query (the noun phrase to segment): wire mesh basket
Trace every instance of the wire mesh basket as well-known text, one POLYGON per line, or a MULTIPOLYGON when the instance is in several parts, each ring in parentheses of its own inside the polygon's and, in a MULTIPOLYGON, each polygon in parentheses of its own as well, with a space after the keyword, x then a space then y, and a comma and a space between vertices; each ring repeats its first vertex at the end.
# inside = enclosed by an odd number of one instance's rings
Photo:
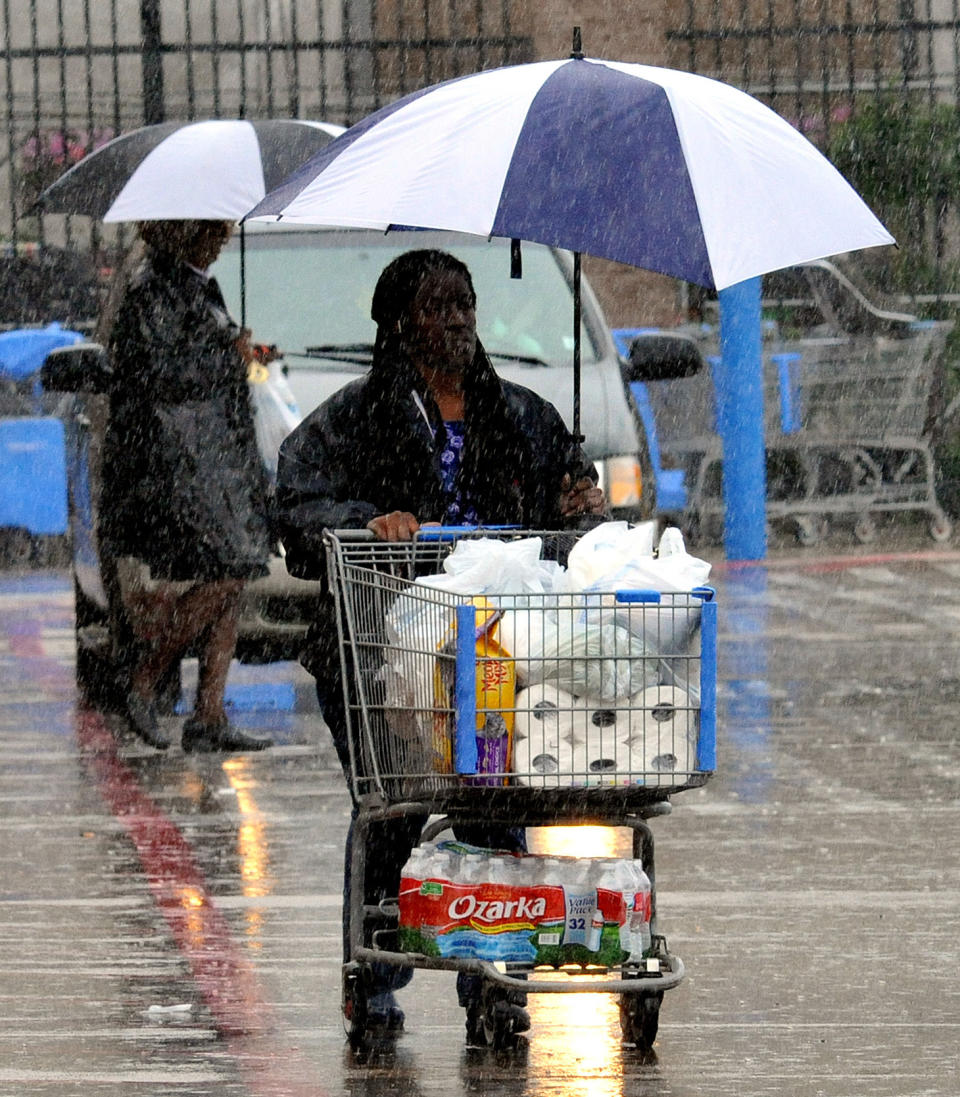
MULTIPOLYGON (((347 539, 342 531, 327 535, 329 575, 336 602, 354 789, 358 797, 373 796, 387 803, 425 799, 446 810, 483 804, 493 813, 508 803, 522 814, 527 801, 556 811, 653 801, 705 782, 715 765, 716 603, 709 587, 678 594, 638 591, 465 594, 429 585, 458 541, 447 536, 399 543, 347 539)), ((495 537, 539 537, 543 558, 564 561, 576 535, 526 532, 495 537)))

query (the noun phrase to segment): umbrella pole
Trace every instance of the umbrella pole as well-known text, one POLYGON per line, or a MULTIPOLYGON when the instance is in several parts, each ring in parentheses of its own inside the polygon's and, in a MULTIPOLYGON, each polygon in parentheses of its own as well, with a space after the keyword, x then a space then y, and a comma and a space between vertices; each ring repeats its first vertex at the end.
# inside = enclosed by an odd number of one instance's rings
POLYGON ((245 265, 245 226, 243 220, 240 223, 240 280, 241 328, 246 328, 246 288, 245 265))
POLYGON ((580 252, 573 252, 573 304, 574 326, 573 361, 573 433, 578 442, 585 440, 581 433, 581 283, 581 256, 580 252))

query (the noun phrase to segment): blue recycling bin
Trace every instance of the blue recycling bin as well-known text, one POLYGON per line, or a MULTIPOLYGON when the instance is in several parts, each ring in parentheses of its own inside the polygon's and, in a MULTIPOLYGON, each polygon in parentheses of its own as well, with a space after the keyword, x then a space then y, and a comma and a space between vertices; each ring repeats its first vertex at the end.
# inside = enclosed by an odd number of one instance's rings
POLYGON ((66 533, 68 527, 64 432, 60 419, 45 417, 0 418, 0 526, 24 529, 33 535, 58 535, 66 533))
POLYGON ((33 536, 62 535, 68 531, 66 460, 63 424, 58 418, 43 416, 40 370, 49 353, 58 348, 83 342, 83 334, 53 323, 43 328, 18 329, 0 333, 0 382, 9 389, 10 406, 4 401, 5 418, 0 418, 0 528, 24 529, 33 536))

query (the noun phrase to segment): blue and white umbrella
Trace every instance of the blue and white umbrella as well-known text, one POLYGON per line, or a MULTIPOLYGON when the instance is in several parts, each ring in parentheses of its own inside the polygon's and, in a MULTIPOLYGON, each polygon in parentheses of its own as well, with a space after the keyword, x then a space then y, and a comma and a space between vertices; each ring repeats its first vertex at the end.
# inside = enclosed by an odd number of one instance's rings
POLYGON ((771 270, 836 253, 891 243, 893 239, 844 178, 806 138, 758 100, 722 82, 674 70, 578 57, 495 69, 444 82, 408 96, 372 114, 332 142, 253 209, 247 218, 314 224, 387 228, 394 226, 426 227, 529 240, 614 260, 720 289, 771 270))

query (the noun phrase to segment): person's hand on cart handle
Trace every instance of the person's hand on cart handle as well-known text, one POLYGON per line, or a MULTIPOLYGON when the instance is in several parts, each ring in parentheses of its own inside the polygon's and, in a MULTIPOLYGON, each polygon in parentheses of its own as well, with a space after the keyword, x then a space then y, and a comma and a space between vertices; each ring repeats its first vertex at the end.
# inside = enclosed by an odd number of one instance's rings
POLYGON ((565 517, 584 514, 601 515, 605 513, 606 503, 603 491, 588 477, 583 477, 574 484, 568 472, 563 478, 560 489, 560 514, 565 517))
POLYGON ((417 518, 409 512, 394 511, 388 514, 375 517, 367 524, 367 528, 372 531, 380 541, 410 541, 421 527, 417 518))

